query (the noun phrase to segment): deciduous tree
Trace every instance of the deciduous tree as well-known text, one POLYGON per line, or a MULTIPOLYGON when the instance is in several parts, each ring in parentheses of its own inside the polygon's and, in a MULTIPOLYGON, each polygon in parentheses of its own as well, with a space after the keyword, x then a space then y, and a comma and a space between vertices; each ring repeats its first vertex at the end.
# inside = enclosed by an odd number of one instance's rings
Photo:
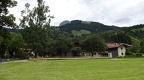
POLYGON ((105 51, 106 47, 106 45, 104 41, 99 37, 95 35, 90 35, 92 36, 88 36, 86 39, 81 42, 81 47, 84 51, 89 52, 92 54, 92 58, 93 56, 96 52, 101 52, 105 51))
POLYGON ((62 55, 67 56, 67 53, 70 52, 70 51, 72 47, 72 39, 71 38, 66 36, 67 35, 61 34, 60 34, 56 41, 55 47, 59 56, 64 56, 62 55))
POLYGON ((10 46, 10 42, 9 44, 11 38, 10 35, 10 33, 5 29, 2 27, 9 27, 16 28, 17 26, 15 22, 14 23, 15 19, 16 18, 12 15, 14 14, 9 14, 8 8, 12 8, 12 7, 16 6, 17 2, 13 0, 1 0, 0 3, 0 38, 1 36, 0 41, 0 56, 4 57, 4 54, 8 54, 8 47, 10 46))
POLYGON ((30 10, 29 9, 30 4, 26 3, 25 5, 26 9, 22 11, 22 19, 20 19, 21 23, 20 22, 20 26, 24 28, 22 31, 22 34, 24 38, 28 44, 28 47, 32 49, 35 53, 35 57, 37 57, 37 53, 40 53, 44 51, 48 48, 48 44, 46 43, 50 43, 51 33, 52 33, 54 29, 53 30, 51 26, 50 28, 50 22, 53 17, 53 16, 50 15, 50 11, 48 6, 45 6, 44 2, 45 4, 45 2, 41 0, 37 0, 38 4, 38 6, 33 8, 34 9, 30 10))

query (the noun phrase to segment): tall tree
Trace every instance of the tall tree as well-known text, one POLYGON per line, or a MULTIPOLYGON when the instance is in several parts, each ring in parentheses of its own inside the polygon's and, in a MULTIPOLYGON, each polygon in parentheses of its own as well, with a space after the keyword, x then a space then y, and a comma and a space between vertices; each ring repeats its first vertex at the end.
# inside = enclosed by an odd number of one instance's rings
POLYGON ((66 58, 68 51, 69 53, 72 47, 72 39, 71 38, 66 36, 67 35, 61 34, 60 34, 57 39, 55 45, 56 50, 59 56, 65 56, 66 58))
POLYGON ((132 53, 138 54, 139 53, 141 48, 140 45, 140 40, 139 40, 136 38, 132 38, 133 44, 131 45, 133 46, 129 48, 129 51, 132 53))
POLYGON ((3 59, 6 54, 7 53, 8 55, 8 49, 10 46, 11 36, 9 32, 5 29, 4 29, 0 35, 2 36, 2 41, 0 45, 0 54, 3 59))
POLYGON ((22 54, 22 52, 21 54, 22 50, 25 46, 26 45, 24 40, 21 34, 17 34, 12 32, 9 34, 11 35, 10 48, 9 46, 10 57, 15 57, 13 56, 18 55, 22 54))
POLYGON ((131 35, 126 34, 126 32, 120 31, 111 31, 107 32, 102 33, 102 35, 101 35, 105 40, 106 41, 110 43, 112 42, 119 43, 123 43, 132 44, 132 40, 130 36, 131 35))
POLYGON ((144 54, 144 40, 142 40, 140 44, 141 50, 140 48, 140 52, 144 54))
POLYGON ((29 9, 30 5, 31 4, 27 3, 25 5, 26 9, 22 11, 21 10, 22 18, 21 20, 20 18, 21 24, 20 22, 20 26, 24 28, 27 27, 32 27, 32 26, 36 28, 41 27, 42 28, 51 26, 50 25, 51 19, 54 18, 54 17, 50 15, 50 13, 49 6, 45 6, 45 1, 41 0, 37 0, 38 4, 38 7, 35 7, 31 10, 29 9))
POLYGON ((45 50, 46 50, 47 46, 48 46, 47 43, 49 43, 50 34, 51 34, 53 30, 51 26, 50 28, 50 22, 53 17, 54 19, 54 17, 50 15, 50 11, 48 6, 45 6, 44 2, 45 3, 43 0, 37 0, 38 4, 38 6, 33 8, 34 9, 30 10, 29 9, 30 4, 26 3, 25 5, 26 9, 22 11, 22 19, 20 19, 21 23, 20 22, 20 26, 24 28, 22 31, 22 36, 23 34, 24 38, 28 44, 29 48, 32 48, 30 49, 34 50, 35 54, 35 58, 37 55, 37 53, 41 52, 45 50))
POLYGON ((15 19, 15 16, 14 18, 13 14, 8 15, 9 11, 8 12, 8 8, 12 8, 12 7, 16 6, 17 2, 13 0, 1 0, 0 3, 0 28, 2 29, 3 26, 10 27, 16 27, 16 23, 14 23, 15 19))
POLYGON ((9 14, 8 8, 12 8, 12 7, 16 6, 17 2, 13 0, 1 0, 0 3, 0 38, 1 36, 0 43, 0 54, 3 58, 4 54, 8 53, 8 48, 10 44, 11 43, 9 43, 11 38, 10 37, 10 33, 5 29, 2 28, 4 27, 10 27, 14 28, 17 27, 16 24, 15 22, 14 24, 15 18, 13 15, 13 14, 8 15, 8 12, 9 14))
POLYGON ((99 37, 96 35, 92 35, 86 38, 86 39, 81 42, 81 48, 85 51, 89 52, 93 55, 90 56, 94 57, 92 56, 97 52, 101 52, 105 51, 106 47, 106 45, 104 41, 99 37))

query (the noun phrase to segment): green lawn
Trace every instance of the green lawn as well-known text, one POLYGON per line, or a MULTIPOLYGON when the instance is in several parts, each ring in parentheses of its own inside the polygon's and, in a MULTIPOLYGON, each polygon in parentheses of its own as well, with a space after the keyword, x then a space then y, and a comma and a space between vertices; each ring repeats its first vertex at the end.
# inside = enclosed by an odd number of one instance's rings
POLYGON ((20 62, 12 62, 5 64, 0 64, 0 80, 144 80, 144 59, 91 59, 87 60, 46 60, 38 61, 20 62))

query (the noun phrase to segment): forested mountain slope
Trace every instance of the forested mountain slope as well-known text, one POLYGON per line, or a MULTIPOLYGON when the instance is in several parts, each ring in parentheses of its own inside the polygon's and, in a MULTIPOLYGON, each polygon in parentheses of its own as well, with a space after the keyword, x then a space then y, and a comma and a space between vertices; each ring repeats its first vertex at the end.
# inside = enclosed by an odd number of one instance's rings
POLYGON ((72 30, 80 31, 81 30, 86 30, 91 32, 92 33, 96 33, 103 32, 111 30, 120 30, 121 28, 117 26, 111 26, 105 25, 101 23, 97 22, 85 21, 78 20, 74 20, 69 23, 58 27, 61 31, 64 31, 70 33, 72 32, 72 30))

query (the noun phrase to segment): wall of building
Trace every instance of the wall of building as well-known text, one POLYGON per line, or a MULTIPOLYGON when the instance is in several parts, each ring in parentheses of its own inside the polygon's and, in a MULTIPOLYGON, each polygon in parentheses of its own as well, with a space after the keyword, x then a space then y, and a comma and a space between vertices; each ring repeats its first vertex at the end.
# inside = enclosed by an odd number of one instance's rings
POLYGON ((118 57, 118 48, 112 48, 114 49, 109 49, 108 52, 111 53, 112 53, 112 57, 114 58, 118 57))
POLYGON ((122 46, 118 47, 118 56, 125 56, 126 50, 125 46, 122 46))

